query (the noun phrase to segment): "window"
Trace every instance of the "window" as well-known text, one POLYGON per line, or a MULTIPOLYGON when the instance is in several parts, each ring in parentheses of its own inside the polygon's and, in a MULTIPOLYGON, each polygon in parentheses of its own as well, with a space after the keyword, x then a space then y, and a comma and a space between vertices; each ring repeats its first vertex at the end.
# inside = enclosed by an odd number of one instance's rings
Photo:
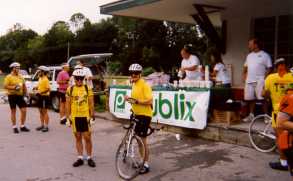
POLYGON ((264 50, 270 54, 274 61, 277 57, 281 57, 285 58, 290 67, 293 66, 293 15, 280 15, 282 16, 272 17, 258 18, 254 19, 253 24, 254 24, 253 29, 253 35, 258 38, 263 42, 264 50))

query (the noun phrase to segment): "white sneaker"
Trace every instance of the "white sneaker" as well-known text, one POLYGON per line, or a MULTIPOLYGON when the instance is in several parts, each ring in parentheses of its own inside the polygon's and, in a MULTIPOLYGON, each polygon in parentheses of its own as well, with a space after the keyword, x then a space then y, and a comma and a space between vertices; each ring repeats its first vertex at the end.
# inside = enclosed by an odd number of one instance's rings
POLYGON ((248 116, 243 119, 243 122, 251 122, 253 120, 254 116, 251 112, 248 116))

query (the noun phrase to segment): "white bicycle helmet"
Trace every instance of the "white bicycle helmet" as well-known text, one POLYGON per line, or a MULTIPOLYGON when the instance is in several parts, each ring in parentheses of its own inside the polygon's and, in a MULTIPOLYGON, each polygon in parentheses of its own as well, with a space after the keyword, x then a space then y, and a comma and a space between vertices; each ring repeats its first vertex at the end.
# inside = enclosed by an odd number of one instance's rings
POLYGON ((135 64, 131 64, 129 68, 129 71, 133 71, 140 72, 142 71, 142 66, 136 63, 135 64))
POLYGON ((46 66, 42 66, 44 65, 40 66, 39 65, 38 69, 45 72, 49 72, 49 68, 46 66))
POLYGON ((79 69, 81 69, 84 68, 80 65, 76 65, 74 68, 74 70, 79 69))
POLYGON ((85 77, 86 75, 85 71, 82 69, 78 69, 74 70, 72 75, 74 76, 85 77))
POLYGON ((12 68, 16 67, 20 67, 20 64, 18 62, 14 62, 10 64, 9 67, 12 68))

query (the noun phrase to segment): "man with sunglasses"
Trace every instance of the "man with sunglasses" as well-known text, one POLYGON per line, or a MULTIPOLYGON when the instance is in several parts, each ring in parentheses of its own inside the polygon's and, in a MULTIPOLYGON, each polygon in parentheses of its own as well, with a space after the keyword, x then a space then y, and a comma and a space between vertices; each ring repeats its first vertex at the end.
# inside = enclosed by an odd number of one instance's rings
POLYGON ((77 160, 73 163, 73 167, 78 167, 84 164, 83 149, 83 139, 85 142, 85 147, 87 154, 86 159, 90 167, 95 167, 96 165, 92 158, 92 149, 91 130, 91 126, 94 122, 94 105, 93 94, 92 89, 86 86, 83 82, 85 78, 86 74, 81 68, 74 70, 72 75, 74 78, 75 84, 67 89, 66 94, 66 109, 67 125, 72 125, 72 129, 75 137, 76 145, 78 156, 77 160))
POLYGON ((127 96, 125 96, 125 100, 127 101, 131 98, 135 99, 136 100, 134 104, 132 104, 132 110, 135 116, 135 118, 139 120, 135 128, 135 131, 138 136, 140 136, 145 146, 146 150, 146 154, 144 166, 140 171, 141 174, 148 173, 149 171, 149 163, 148 165, 149 157, 149 148, 147 144, 147 134, 150 123, 153 115, 152 108, 153 99, 151 87, 147 84, 145 80, 141 78, 142 66, 138 64, 134 64, 130 65, 129 70, 130 78, 132 85, 131 97, 127 96))
POLYGON ((4 83, 4 87, 7 91, 9 104, 10 105, 11 113, 11 118, 13 130, 14 133, 19 133, 19 131, 16 125, 16 106, 18 106, 20 110, 20 119, 21 123, 20 127, 20 131, 25 132, 29 132, 30 130, 23 124, 25 124, 26 116, 26 104, 24 100, 24 96, 27 92, 24 79, 23 78, 20 74, 19 72, 20 68, 20 64, 17 62, 15 62, 11 64, 10 63, 11 73, 5 77, 4 83))

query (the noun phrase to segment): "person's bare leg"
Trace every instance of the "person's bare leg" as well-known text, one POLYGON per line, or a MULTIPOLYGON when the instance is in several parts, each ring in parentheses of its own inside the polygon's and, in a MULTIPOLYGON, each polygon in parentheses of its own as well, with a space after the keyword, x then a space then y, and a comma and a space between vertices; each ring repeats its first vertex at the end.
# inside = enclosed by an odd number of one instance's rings
POLYGON ((49 120, 48 112, 46 108, 44 108, 43 110, 42 108, 43 115, 44 125, 47 126, 48 126, 49 120))
POLYGON ((82 138, 82 134, 80 133, 75 133, 74 136, 75 134, 76 142, 76 148, 78 155, 78 156, 82 156, 83 154, 83 147, 82 138))
POLYGON ((11 109, 11 121, 13 126, 16 126, 16 107, 15 109, 11 109))
POLYGON ((21 125, 24 125, 25 124, 26 116, 26 107, 24 107, 20 109, 20 113, 21 113, 20 117, 21 125))
POLYGON ((82 133, 85 143, 85 147, 87 154, 87 156, 92 157, 92 146, 91 133, 89 132, 84 132, 86 133, 82 133))
POLYGON ((149 148, 147 142, 147 138, 141 138, 143 143, 145 147, 145 160, 143 161, 148 162, 149 160, 149 148))
POLYGON ((41 108, 39 108, 40 118, 41 126, 44 126, 44 120, 43 113, 41 108))
POLYGON ((59 112, 60 116, 60 121, 63 117, 64 119, 65 113, 65 102, 62 102, 60 98, 60 108, 59 112))

